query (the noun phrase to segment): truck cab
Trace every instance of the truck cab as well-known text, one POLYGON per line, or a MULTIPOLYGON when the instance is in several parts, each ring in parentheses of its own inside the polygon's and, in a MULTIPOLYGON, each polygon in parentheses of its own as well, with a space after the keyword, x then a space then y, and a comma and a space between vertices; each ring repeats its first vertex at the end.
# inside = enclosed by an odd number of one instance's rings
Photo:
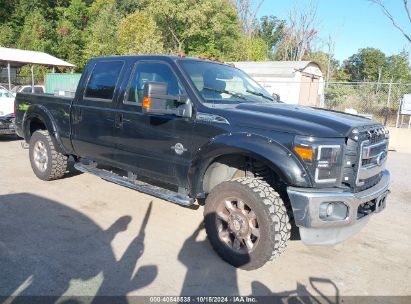
POLYGON ((146 56, 118 56, 94 58, 87 64, 73 99, 41 94, 18 94, 16 98, 16 122, 18 135, 24 137, 29 146, 29 155, 34 173, 43 180, 59 179, 66 173, 68 157, 74 158, 78 170, 95 174, 106 180, 186 206, 197 204, 204 205, 204 221, 209 240, 219 255, 233 265, 249 270, 258 268, 284 251, 290 236, 291 225, 298 227, 303 242, 308 245, 321 245, 338 243, 358 232, 366 223, 371 215, 385 208, 389 182, 389 173, 385 168, 389 137, 387 129, 379 124, 363 117, 322 109, 280 103, 245 73, 229 64, 190 57, 150 55, 146 56))

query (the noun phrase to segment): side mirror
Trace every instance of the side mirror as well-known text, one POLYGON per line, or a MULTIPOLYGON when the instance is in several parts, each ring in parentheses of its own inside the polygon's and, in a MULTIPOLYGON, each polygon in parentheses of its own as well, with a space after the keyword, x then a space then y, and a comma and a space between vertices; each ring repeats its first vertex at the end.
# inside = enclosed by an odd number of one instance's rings
POLYGON ((168 87, 167 83, 157 82, 146 82, 144 86, 143 93, 142 110, 144 114, 156 114, 165 115, 169 114, 188 118, 192 116, 192 106, 187 96, 181 95, 167 95, 168 87))
POLYGON ((273 100, 274 98, 276 101, 280 101, 280 95, 275 93, 272 93, 273 100))

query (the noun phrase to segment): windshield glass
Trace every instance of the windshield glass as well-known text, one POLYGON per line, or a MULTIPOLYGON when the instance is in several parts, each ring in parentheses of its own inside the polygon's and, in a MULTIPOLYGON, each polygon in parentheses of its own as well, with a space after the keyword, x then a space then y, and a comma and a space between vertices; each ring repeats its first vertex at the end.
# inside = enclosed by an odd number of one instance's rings
POLYGON ((10 98, 14 98, 14 95, 13 97, 12 93, 5 89, 0 89, 0 97, 10 98))
POLYGON ((203 104, 214 107, 219 106, 223 107, 243 103, 268 103, 276 102, 265 89, 264 89, 246 74, 240 70, 227 65, 204 61, 189 61, 181 60, 180 65, 189 77, 203 98, 203 104))

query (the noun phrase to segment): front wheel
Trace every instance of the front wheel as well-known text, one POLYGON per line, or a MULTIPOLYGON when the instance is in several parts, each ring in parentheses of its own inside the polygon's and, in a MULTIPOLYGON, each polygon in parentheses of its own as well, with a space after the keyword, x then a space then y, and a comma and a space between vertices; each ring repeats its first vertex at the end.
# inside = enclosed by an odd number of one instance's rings
POLYGON ((29 155, 32 169, 36 176, 41 179, 47 181, 57 179, 62 177, 66 173, 67 167, 67 163, 68 157, 65 155, 57 151, 51 138, 48 131, 44 130, 39 130, 34 132, 30 139, 29 150, 29 155))
POLYGON ((280 196, 271 186, 261 179, 253 178, 241 178, 221 183, 214 188, 206 199, 204 213, 205 228, 209 239, 216 252, 227 262, 234 266, 247 270, 253 270, 261 267, 267 262, 278 256, 285 248, 290 237, 290 231, 291 227, 285 206, 280 196))

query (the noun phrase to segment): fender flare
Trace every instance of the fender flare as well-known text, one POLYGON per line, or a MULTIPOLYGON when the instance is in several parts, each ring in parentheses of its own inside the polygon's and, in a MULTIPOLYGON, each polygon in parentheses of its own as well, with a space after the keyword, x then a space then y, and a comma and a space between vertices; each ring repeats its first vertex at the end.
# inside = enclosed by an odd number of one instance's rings
POLYGON ((188 177, 190 185, 191 194, 194 198, 203 193, 202 183, 204 175, 208 167, 217 158, 224 155, 237 154, 253 157, 266 165, 271 169, 283 180, 289 185, 300 187, 311 187, 312 183, 306 170, 298 158, 285 147, 279 143, 269 138, 254 134, 246 133, 231 133, 229 134, 223 134, 213 138, 195 154, 189 170, 188 177))
POLYGON ((45 126, 50 135, 54 145, 58 152, 65 154, 68 154, 62 143, 61 138, 60 138, 57 125, 51 113, 47 108, 40 104, 32 104, 27 110, 24 115, 22 127, 24 138, 27 143, 30 141, 31 134, 30 133, 30 124, 33 119, 37 119, 44 123, 45 126))

